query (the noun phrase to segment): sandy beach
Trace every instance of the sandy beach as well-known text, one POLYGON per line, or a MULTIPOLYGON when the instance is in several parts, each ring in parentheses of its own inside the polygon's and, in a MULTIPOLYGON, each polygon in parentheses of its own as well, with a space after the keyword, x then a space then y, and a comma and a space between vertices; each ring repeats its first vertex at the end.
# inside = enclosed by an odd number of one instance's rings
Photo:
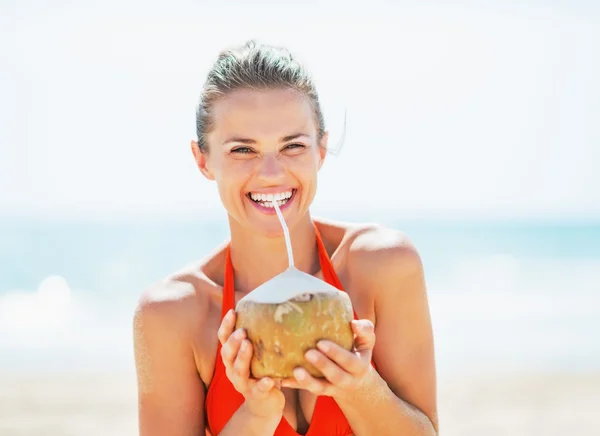
MULTIPOLYGON (((600 434, 600 421, 595 418, 600 400, 600 374, 578 375, 571 374, 531 375, 517 375, 458 377, 439 377, 439 402, 441 426, 440 434, 446 436, 544 436, 600 434)), ((0 378, 0 436, 128 436, 137 434, 135 381, 132 374, 78 375, 45 376, 3 374, 0 378)))

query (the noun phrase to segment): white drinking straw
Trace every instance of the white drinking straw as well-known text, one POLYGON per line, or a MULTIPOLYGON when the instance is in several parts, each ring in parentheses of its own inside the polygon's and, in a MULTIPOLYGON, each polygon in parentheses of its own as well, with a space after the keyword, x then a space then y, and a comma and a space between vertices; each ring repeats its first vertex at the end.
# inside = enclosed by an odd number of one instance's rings
POLYGON ((294 267, 294 261, 292 247, 288 229, 287 225, 279 208, 277 201, 273 200, 272 203, 278 217, 281 225, 283 229, 284 234, 288 257, 289 267, 294 267))

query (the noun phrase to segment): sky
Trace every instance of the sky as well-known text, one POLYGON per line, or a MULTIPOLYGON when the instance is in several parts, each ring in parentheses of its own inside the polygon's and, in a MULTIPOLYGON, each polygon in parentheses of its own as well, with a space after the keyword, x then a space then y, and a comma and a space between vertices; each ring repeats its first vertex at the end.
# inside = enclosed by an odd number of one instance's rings
POLYGON ((336 3, 313 1, 284 5, 274 2, 199 2, 107 1, 97 6, 89 2, 0 0, 0 217, 115 217, 148 214, 182 217, 223 213, 215 186, 199 174, 188 146, 195 133, 195 105, 207 72, 220 50, 252 39, 287 47, 312 70, 323 101, 333 146, 340 137, 344 110, 347 114, 346 140, 339 154, 329 156, 321 172, 314 208, 317 212, 374 210, 425 218, 503 218, 600 219, 600 9, 591 2, 489 2, 449 1, 336 3))

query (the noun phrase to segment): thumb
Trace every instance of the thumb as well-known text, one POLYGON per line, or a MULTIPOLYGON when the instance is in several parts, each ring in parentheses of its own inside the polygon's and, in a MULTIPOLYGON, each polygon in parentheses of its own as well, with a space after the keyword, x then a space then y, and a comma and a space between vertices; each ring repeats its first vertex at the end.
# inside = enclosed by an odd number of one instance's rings
POLYGON ((268 377, 264 377, 259 380, 255 385, 255 389, 259 392, 259 396, 264 396, 260 394, 263 394, 268 393, 273 387, 275 383, 274 384, 274 380, 268 377))
POLYGON ((374 324, 370 320, 366 319, 360 320, 353 320, 351 324, 353 332, 356 336, 355 341, 355 349, 361 356, 366 355, 370 355, 375 344, 375 339, 374 324))

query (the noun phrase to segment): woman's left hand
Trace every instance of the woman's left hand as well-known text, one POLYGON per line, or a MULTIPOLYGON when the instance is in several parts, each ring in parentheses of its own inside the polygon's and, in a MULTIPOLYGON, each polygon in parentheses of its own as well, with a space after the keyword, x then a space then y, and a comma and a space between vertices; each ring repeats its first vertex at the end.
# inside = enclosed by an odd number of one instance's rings
POLYGON ((292 388, 308 390, 316 395, 323 395, 338 398, 342 398, 350 395, 363 387, 375 370, 371 364, 372 354, 375 341, 374 324, 369 320, 353 320, 351 324, 355 337, 354 350, 348 351, 330 341, 322 340, 317 345, 318 350, 312 349, 305 354, 306 359, 314 366, 323 373, 325 379, 313 377, 303 368, 295 368, 294 373, 294 378, 287 378, 282 381, 282 386, 292 388))

